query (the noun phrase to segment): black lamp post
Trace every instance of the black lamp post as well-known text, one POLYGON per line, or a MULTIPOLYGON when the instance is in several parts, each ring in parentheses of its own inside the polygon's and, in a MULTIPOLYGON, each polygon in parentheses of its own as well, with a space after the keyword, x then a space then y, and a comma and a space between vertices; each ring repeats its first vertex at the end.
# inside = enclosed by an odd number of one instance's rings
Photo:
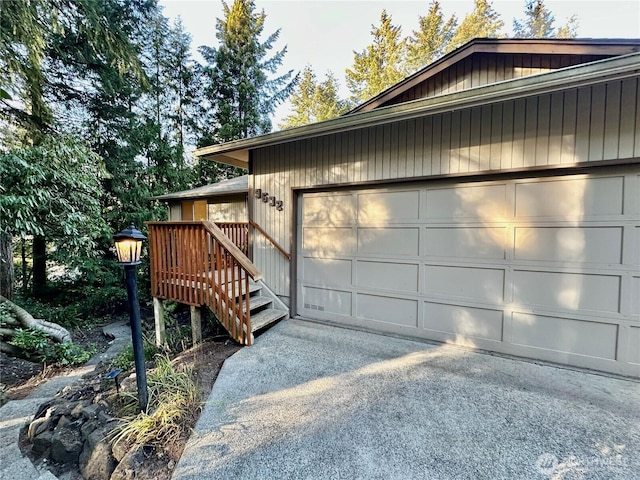
POLYGON ((137 292, 136 269, 139 264, 143 240, 147 239, 132 223, 128 228, 118 234, 114 235, 114 239, 119 263, 124 266, 126 278, 129 310, 130 314, 133 347, 139 404, 142 411, 146 410, 148 402, 148 396, 144 354, 139 303, 137 292))

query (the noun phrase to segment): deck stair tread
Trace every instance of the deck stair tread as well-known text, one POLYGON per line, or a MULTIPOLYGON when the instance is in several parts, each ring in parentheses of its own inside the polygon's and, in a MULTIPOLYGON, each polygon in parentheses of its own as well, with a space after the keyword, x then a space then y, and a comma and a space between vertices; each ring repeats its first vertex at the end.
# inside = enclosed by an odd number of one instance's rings
POLYGON ((285 311, 280 310, 276 309, 270 308, 261 311, 254 315, 251 315, 252 332, 255 332, 285 317, 289 314, 285 311))
MULTIPOLYGON (((273 300, 268 297, 264 296, 250 296, 250 309, 253 317, 253 311, 265 306, 273 303, 273 300)), ((244 306, 242 310, 247 310, 244 306)))

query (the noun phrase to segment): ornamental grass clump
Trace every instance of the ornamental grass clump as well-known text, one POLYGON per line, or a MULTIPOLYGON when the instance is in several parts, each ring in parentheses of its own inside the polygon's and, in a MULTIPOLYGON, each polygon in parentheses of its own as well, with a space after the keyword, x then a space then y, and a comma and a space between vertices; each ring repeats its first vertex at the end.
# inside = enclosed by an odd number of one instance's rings
MULTIPOLYGON (((175 443, 189 434, 200 413, 202 405, 199 390, 192 378, 192 371, 191 367, 183 366, 180 370, 176 370, 167 356, 157 356, 156 367, 148 376, 148 387, 149 399, 147 411, 128 418, 115 430, 114 443, 124 442, 129 446, 152 446, 161 448, 175 443)), ((131 393, 132 405, 137 403, 135 393, 131 393)))

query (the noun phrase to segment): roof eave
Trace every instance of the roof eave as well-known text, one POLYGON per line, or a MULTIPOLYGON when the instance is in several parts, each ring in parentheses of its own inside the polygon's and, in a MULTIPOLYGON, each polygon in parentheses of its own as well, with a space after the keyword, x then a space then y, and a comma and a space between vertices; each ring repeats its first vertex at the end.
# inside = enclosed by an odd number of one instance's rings
POLYGON ((508 80, 436 97, 418 100, 364 112, 254 137, 206 147, 196 150, 195 154, 199 157, 225 163, 229 157, 248 167, 248 150, 299 140, 373 126, 388 122, 405 120, 428 114, 431 115, 461 108, 465 108, 577 87, 587 84, 603 83, 615 78, 623 78, 640 75, 640 52, 581 65, 569 67, 535 75, 508 80))

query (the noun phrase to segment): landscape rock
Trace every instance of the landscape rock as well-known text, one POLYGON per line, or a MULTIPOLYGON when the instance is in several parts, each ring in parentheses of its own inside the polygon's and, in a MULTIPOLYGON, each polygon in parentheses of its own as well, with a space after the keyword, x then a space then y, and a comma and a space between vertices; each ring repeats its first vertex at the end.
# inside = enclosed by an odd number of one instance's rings
POLYGON ((35 455, 42 456, 51 448, 52 442, 53 432, 48 430, 39 434, 33 438, 32 445, 32 451, 35 455))
POLYGON ((96 420, 89 420, 85 422, 84 422, 80 429, 81 435, 84 440, 86 440, 93 431, 97 428, 99 424, 96 420))
POLYGON ((158 465, 153 463, 147 462, 147 454, 144 448, 131 448, 122 459, 111 475, 111 480, 154 480, 160 477, 161 475, 166 476, 166 472, 162 471, 167 467, 162 468, 158 465))
POLYGON ((106 438, 110 430, 103 427, 93 431, 88 437, 84 444, 82 452, 79 459, 79 464, 80 470, 85 480, 109 480, 116 466, 116 461, 112 453, 111 445, 106 438))
POLYGON ((75 425, 73 423, 62 427, 57 426, 53 434, 51 445, 51 458, 54 462, 66 464, 72 464, 77 463, 81 452, 83 448, 83 443, 79 429, 79 425, 75 425))
POLYGON ((55 428, 57 429, 59 428, 63 428, 67 425, 72 422, 72 419, 71 419, 65 415, 61 416, 60 416, 58 420, 55 428))
POLYGON ((116 442, 112 445, 112 453, 116 461, 120 462, 125 456, 131 447, 124 441, 116 442))

